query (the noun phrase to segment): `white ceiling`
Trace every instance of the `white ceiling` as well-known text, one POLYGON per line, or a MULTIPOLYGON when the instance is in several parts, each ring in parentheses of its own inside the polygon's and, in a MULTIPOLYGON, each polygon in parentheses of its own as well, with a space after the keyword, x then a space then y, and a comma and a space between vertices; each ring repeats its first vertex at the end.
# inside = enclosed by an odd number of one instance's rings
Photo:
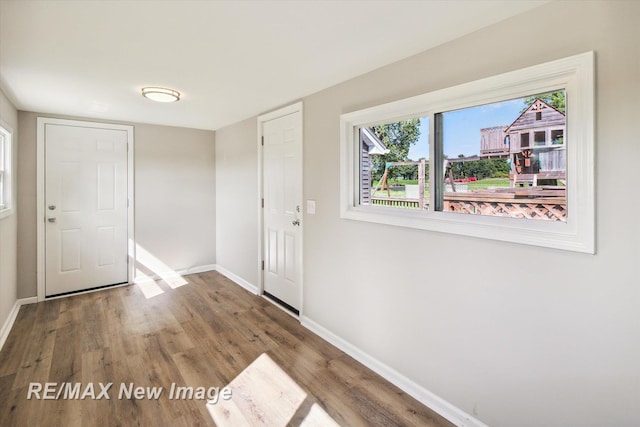
POLYGON ((269 110, 398 60, 412 55, 543 4, 545 1, 482 0, 408 1, 293 1, 22 1, 0 0, 0 87, 21 110, 95 118, 170 125, 214 130, 269 110), (145 86, 161 86, 176 89, 183 94, 182 100, 172 104, 158 104, 143 98, 139 90, 145 86))

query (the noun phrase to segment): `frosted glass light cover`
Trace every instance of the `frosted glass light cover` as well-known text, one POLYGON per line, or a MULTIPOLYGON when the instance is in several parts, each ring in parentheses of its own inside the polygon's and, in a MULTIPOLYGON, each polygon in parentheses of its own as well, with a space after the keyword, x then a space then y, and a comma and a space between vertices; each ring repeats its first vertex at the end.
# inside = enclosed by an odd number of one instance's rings
POLYGON ((147 98, 154 101, 159 102, 177 102, 180 98, 180 93, 174 90, 165 88, 155 87, 146 87, 142 89, 142 95, 147 98))

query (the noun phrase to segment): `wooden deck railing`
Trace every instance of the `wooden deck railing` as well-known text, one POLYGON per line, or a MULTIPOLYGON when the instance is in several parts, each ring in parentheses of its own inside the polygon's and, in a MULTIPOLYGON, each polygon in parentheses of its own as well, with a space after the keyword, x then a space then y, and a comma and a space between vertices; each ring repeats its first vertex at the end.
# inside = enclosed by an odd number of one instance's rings
MULTIPOLYGON (((444 196, 443 211, 471 214, 518 218, 522 218, 565 222, 567 217, 566 190, 558 187, 545 189, 541 187, 531 187, 529 188, 488 190, 462 193, 446 192, 444 196)), ((371 205, 385 206, 408 209, 419 209, 419 200, 406 198, 371 198, 371 205)), ((424 200, 424 209, 428 209, 430 201, 424 200)))
POLYGON ((522 218, 565 222, 567 215, 566 197, 564 197, 564 189, 562 192, 563 196, 558 196, 556 191, 549 190, 549 195, 531 192, 531 194, 521 196, 511 193, 445 193, 443 211, 472 214, 518 218, 522 218))
MULTIPOLYGON (((396 207, 410 209, 419 209, 419 199, 401 198, 381 198, 371 197, 371 204, 374 205, 381 206, 396 207)), ((424 209, 428 209, 429 200, 427 198, 424 202, 424 209)))

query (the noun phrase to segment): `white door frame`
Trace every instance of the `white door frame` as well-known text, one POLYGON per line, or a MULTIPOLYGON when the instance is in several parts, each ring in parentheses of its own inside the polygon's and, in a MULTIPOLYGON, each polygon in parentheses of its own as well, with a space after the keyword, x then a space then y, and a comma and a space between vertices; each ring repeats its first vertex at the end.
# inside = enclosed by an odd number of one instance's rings
MULTIPOLYGON (((301 101, 286 107, 258 116, 257 123, 258 170, 258 242, 259 246, 258 257, 258 275, 259 279, 258 288, 258 295, 263 295, 264 291, 264 242, 263 235, 264 225, 263 206, 262 201, 264 196, 263 179, 263 148, 262 144, 263 132, 263 124, 274 119, 298 112, 300 113, 300 122, 302 155, 304 151, 303 103, 301 101)), ((302 261, 299 266, 299 287, 300 285, 299 317, 301 320, 303 313, 303 270, 304 258, 303 254, 304 230, 304 215, 302 215, 300 227, 300 258, 302 261)), ((303 161, 304 157, 303 154, 300 159, 301 162, 302 180, 304 175, 303 161)), ((302 193, 303 191, 301 203, 304 198, 304 186, 301 182, 302 193)))
POLYGON ((127 135, 127 164, 127 187, 128 207, 127 211, 128 269, 128 283, 133 283, 136 263, 135 253, 134 226, 134 127, 129 125, 123 125, 42 117, 37 117, 37 124, 37 254, 37 300, 42 301, 46 298, 45 279, 45 151, 45 125, 50 124, 125 131, 127 135))

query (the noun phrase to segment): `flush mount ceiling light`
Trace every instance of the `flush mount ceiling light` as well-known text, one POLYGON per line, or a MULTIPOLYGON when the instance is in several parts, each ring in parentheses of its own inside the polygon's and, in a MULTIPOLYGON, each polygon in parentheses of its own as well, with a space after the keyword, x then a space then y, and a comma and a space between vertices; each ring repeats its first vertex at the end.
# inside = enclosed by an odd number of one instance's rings
POLYGON ((171 102, 175 102, 180 100, 180 93, 174 90, 166 88, 156 87, 146 87, 142 89, 142 95, 147 98, 154 101, 159 102, 164 102, 166 103, 171 102))

